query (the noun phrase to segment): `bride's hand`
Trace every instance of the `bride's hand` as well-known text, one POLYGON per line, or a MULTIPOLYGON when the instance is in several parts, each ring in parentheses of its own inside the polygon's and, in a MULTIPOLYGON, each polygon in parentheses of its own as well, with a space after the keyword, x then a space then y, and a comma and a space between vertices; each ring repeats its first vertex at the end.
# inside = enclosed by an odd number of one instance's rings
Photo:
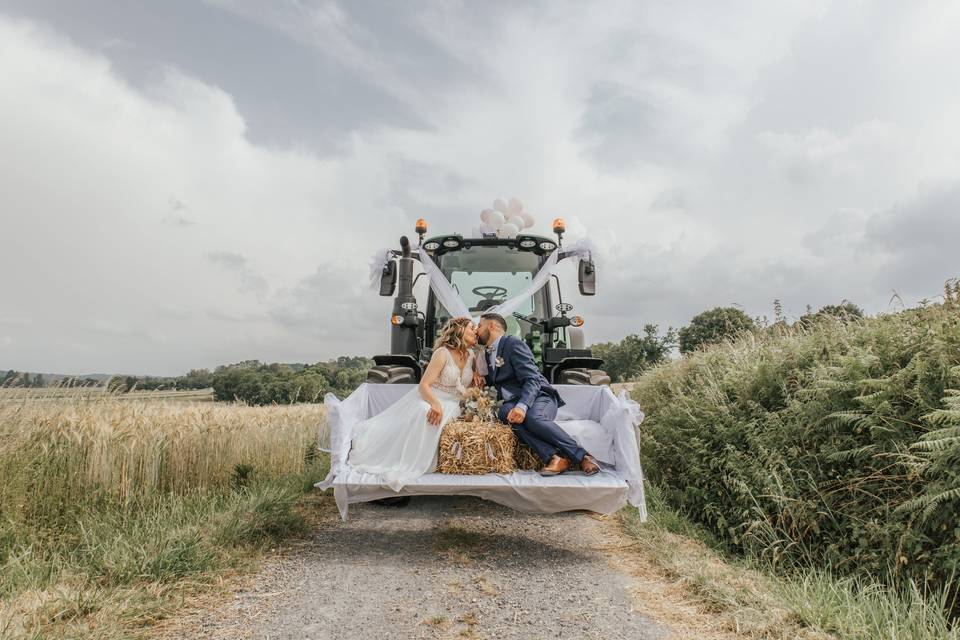
POLYGON ((430 424, 435 426, 439 425, 442 418, 442 407, 439 403, 435 403, 430 405, 431 406, 427 414, 427 419, 430 424))
POLYGON ((472 385, 470 386, 481 388, 485 387, 485 380, 484 376, 478 373, 474 373, 473 376, 472 385))

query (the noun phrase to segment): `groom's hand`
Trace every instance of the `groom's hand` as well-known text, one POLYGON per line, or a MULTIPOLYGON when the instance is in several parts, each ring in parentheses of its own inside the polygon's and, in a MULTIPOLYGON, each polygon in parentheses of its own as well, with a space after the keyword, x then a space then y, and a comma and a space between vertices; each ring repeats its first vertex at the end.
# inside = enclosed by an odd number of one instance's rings
POLYGON ((513 407, 508 413, 507 418, 507 422, 511 424, 519 424, 523 422, 525 418, 526 412, 525 410, 519 407, 513 407))
POLYGON ((482 388, 485 386, 485 380, 484 376, 478 373, 473 373, 473 382, 472 386, 482 388))

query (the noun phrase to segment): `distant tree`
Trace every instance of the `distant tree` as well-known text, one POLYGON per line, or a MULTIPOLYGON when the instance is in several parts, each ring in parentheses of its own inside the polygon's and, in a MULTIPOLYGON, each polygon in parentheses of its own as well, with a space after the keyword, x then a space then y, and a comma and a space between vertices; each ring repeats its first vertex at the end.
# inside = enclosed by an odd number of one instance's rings
POLYGON ((46 386, 46 380, 42 374, 37 373, 34 376, 31 386, 35 388, 42 388, 46 386))
POLYGON ((178 389, 202 389, 212 387, 213 383, 213 374, 207 369, 192 369, 185 375, 176 380, 176 385, 178 389))
POLYGON ((718 307, 699 314, 692 319, 689 325, 681 329, 678 334, 680 351, 685 354, 693 351, 703 346, 716 343, 725 339, 756 328, 755 322, 741 310, 733 307, 718 307))
POLYGON ((618 343, 609 342, 592 345, 591 349, 594 355, 603 360, 603 368, 615 383, 632 379, 648 369, 667 360, 671 350, 677 345, 677 332, 671 326, 664 335, 660 336, 658 325, 646 324, 643 329, 643 335, 633 334, 627 336, 618 343))
POLYGON ((808 307, 808 313, 800 317, 800 322, 805 325, 811 324, 825 318, 834 318, 846 322, 862 319, 865 315, 862 309, 857 305, 849 301, 845 300, 838 305, 826 305, 820 309, 815 313, 810 312, 808 307))

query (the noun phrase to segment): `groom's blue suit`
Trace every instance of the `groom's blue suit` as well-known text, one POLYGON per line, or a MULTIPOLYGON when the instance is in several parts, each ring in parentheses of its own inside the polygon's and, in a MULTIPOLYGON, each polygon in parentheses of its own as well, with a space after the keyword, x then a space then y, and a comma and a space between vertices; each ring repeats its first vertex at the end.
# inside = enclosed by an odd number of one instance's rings
POLYGON ((498 396, 505 400, 498 414, 501 421, 506 422, 507 414, 517 405, 526 406, 526 416, 522 423, 510 425, 514 432, 521 441, 528 445, 546 465, 554 455, 560 455, 579 464, 586 452, 565 432, 554 421, 559 407, 565 404, 556 389, 552 387, 536 366, 532 352, 525 342, 513 336, 502 335, 497 342, 495 356, 488 359, 494 366, 487 372, 486 383, 497 388, 498 396))

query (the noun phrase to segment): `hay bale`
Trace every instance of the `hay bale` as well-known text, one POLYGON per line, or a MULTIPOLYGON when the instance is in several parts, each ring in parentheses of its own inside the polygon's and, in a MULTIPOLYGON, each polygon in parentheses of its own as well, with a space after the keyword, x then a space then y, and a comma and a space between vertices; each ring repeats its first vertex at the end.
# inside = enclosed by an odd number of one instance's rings
POLYGON ((517 468, 521 470, 532 470, 536 471, 541 469, 544 465, 537 455, 525 444, 517 440, 516 447, 514 451, 514 459, 517 468))
POLYGON ((474 421, 453 421, 445 425, 441 434, 438 452, 437 471, 441 473, 458 474, 511 473, 517 469, 514 458, 517 442, 510 427, 498 422, 474 421))

